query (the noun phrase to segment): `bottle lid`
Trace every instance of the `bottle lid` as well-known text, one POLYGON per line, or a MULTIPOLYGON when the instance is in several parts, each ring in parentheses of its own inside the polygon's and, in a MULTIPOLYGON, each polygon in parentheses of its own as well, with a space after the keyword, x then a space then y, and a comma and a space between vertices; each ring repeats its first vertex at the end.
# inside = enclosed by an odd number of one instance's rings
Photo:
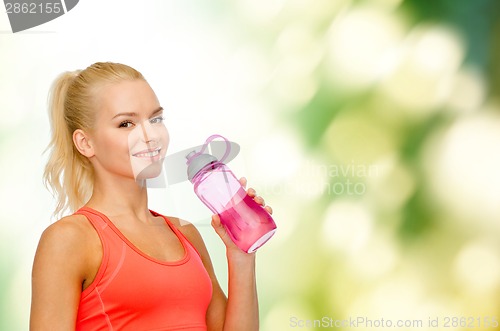
POLYGON ((212 155, 208 154, 200 154, 195 156, 196 151, 191 151, 186 157, 188 165, 187 169, 187 173, 189 181, 191 181, 197 173, 207 165, 218 161, 218 159, 212 155))

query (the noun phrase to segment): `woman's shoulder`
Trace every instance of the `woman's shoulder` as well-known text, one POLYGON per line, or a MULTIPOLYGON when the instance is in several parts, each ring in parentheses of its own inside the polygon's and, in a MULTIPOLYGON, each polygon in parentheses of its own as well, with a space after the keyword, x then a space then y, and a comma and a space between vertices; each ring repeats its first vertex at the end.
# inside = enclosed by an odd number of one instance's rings
POLYGON ((95 231, 84 215, 73 214, 73 215, 66 216, 49 225, 43 232, 41 236, 40 242, 52 246, 58 246, 62 248, 74 247, 83 246, 88 239, 92 236, 95 231))
POLYGON ((53 233, 71 235, 80 235, 87 232, 92 229, 90 222, 88 222, 85 216, 80 214, 73 214, 61 218, 50 225, 45 229, 44 233, 53 233))
POLYGON ((34 260, 32 275, 34 281, 38 284, 43 284, 43 287, 49 287, 53 284, 58 284, 58 296, 61 292, 68 292, 80 293, 84 282, 94 276, 101 260, 101 252, 100 243, 96 233, 92 233, 91 226, 84 216, 80 215, 73 215, 64 217, 48 226, 43 232, 39 241, 34 260))

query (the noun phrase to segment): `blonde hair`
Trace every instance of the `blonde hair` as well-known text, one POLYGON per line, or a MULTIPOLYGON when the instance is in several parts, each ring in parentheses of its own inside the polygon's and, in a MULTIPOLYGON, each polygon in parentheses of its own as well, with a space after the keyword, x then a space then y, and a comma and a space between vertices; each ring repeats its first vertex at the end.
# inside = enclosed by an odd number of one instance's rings
POLYGON ((140 72, 124 64, 105 62, 97 62, 83 70, 62 73, 54 82, 49 93, 49 114, 51 125, 51 140, 46 150, 50 150, 50 155, 43 176, 45 185, 49 188, 53 195, 58 200, 53 216, 60 217, 68 208, 72 213, 85 204, 92 194, 94 178, 93 169, 88 159, 77 150, 73 142, 73 132, 78 129, 91 130, 93 126, 95 119, 99 89, 106 85, 128 80, 145 79, 140 72))

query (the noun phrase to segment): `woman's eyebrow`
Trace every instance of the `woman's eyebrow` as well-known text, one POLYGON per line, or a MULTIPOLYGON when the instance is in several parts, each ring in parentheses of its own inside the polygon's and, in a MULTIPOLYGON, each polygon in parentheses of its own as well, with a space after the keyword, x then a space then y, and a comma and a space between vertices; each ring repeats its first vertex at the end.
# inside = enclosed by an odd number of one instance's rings
MULTIPOLYGON (((114 119, 121 116, 133 117, 137 117, 138 116, 136 112, 121 112, 123 113, 119 113, 113 116, 112 119, 114 119)), ((164 110, 163 107, 159 107, 152 112, 150 116, 151 117, 157 114, 158 113, 162 112, 164 110)))
POLYGON ((138 116, 137 115, 137 113, 133 112, 122 112, 124 113, 119 113, 113 116, 112 119, 114 119, 121 116, 134 117, 138 116))
POLYGON ((164 110, 163 107, 160 106, 160 107, 153 111, 150 116, 151 117, 157 114, 162 112, 164 110))

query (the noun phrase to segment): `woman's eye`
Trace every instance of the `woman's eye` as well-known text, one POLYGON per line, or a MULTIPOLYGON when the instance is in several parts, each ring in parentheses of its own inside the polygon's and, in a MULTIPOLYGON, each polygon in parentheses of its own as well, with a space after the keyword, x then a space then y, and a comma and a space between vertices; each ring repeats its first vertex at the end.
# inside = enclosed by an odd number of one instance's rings
POLYGON ((156 117, 150 120, 150 123, 153 124, 158 124, 163 122, 164 121, 164 117, 160 116, 158 117, 156 117))
POLYGON ((133 123, 130 121, 124 121, 120 123, 119 127, 122 128, 128 128, 132 127, 133 123))

